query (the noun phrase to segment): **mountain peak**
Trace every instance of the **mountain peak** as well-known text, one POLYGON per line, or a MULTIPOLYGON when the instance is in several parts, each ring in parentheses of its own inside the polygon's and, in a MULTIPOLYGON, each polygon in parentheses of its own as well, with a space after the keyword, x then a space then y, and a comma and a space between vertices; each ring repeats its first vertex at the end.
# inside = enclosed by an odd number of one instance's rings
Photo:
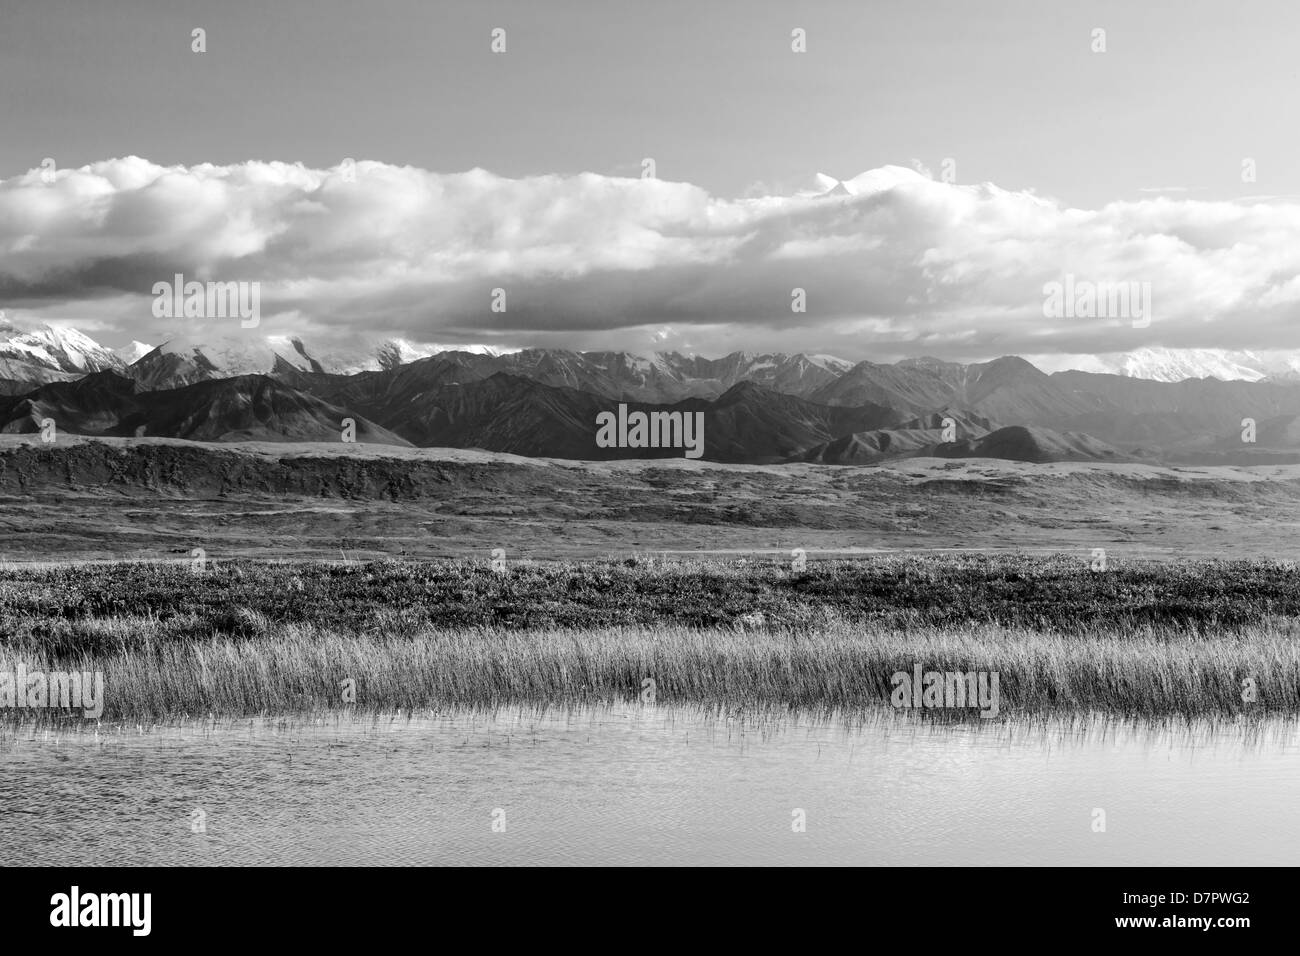
POLYGON ((1214 378, 1223 381, 1262 381, 1291 382, 1300 379, 1300 352, 1288 350, 1255 351, 1212 348, 1171 348, 1160 346, 1146 346, 1126 352, 1064 357, 1044 357, 1044 364, 1055 370, 1073 369, 1170 383, 1196 379, 1214 378))
POLYGON ((7 320, 0 328, 0 358, 14 359, 43 368, 60 372, 81 373, 123 368, 126 363, 112 351, 100 345, 88 336, 75 329, 45 324, 22 325, 7 320))
POLYGON ((931 356, 923 356, 914 358, 903 359, 896 363, 896 366, 922 369, 934 371, 961 368, 960 363, 951 362, 931 356))
POLYGON ((801 198, 843 198, 869 195, 902 186, 910 186, 922 183, 932 183, 933 180, 914 169, 895 165, 887 165, 865 171, 849 179, 844 180, 822 173, 817 173, 805 187, 796 191, 795 196, 801 198))
POLYGON ((1035 365, 1022 357, 1011 355, 1006 355, 985 363, 979 363, 969 367, 980 369, 982 374, 986 375, 993 372, 1018 375, 1029 374, 1046 377, 1045 373, 1035 365))
POLYGON ((154 350, 155 346, 135 340, 128 345, 113 351, 128 367, 154 350))

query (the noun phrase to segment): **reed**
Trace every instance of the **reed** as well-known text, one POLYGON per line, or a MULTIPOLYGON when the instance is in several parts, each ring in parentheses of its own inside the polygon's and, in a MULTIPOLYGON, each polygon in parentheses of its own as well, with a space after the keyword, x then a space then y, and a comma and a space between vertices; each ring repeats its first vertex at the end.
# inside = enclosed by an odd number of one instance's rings
POLYGON ((651 685, 657 702, 806 709, 857 709, 888 705, 896 671, 997 672, 1001 713, 1097 712, 1142 715, 1300 714, 1300 574, 1285 562, 1115 562, 1103 573, 1073 555, 896 555, 849 561, 814 561, 798 571, 776 560, 519 563, 499 574, 485 561, 352 564, 217 563, 195 574, 187 563, 4 567, 0 572, 0 675, 17 669, 104 673, 107 718, 145 718, 189 714, 247 715, 351 707, 373 710, 514 703, 568 704, 640 698, 651 685), (1246 679, 1254 682, 1257 700, 1243 700, 1246 679), (355 687, 355 705, 343 699, 347 681, 355 687))
MULTIPOLYGON (((655 703, 763 709, 860 710, 889 705, 893 673, 913 670, 997 672, 1003 716, 1087 711, 1144 717, 1300 714, 1300 645, 1284 631, 1262 627, 1231 636, 1192 636, 1169 630, 1123 635, 1103 630, 1067 636, 989 625, 959 630, 924 627, 908 630, 843 623, 804 631, 697 629, 672 626, 524 631, 500 628, 354 633, 297 624, 275 626, 256 639, 222 637, 177 641, 150 631, 145 621, 115 623, 134 632, 135 642, 68 655, 37 655, 20 658, 28 670, 101 671, 106 685, 104 719, 157 719, 185 714, 226 716, 345 709, 384 711, 516 703, 577 704, 640 699, 651 685, 655 703), (1259 699, 1249 704, 1242 699, 1242 680, 1254 677, 1259 699), (348 681, 355 689, 354 703, 343 699, 348 681)), ((0 670, 13 669, 19 660, 9 649, 0 652, 0 670)), ((946 717, 970 718, 975 711, 946 713, 946 717)), ((9 716, 32 718, 32 711, 14 711, 9 716)))

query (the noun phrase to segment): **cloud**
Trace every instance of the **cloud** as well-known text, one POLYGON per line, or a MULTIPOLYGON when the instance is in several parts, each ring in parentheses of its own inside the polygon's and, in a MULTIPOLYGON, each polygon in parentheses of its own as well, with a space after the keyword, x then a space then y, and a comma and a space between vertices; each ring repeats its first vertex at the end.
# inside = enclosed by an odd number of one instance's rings
POLYGON ((151 314, 152 286, 181 272, 187 279, 260 282, 265 333, 298 335, 323 344, 381 335, 423 341, 608 348, 678 347, 687 342, 708 355, 744 347, 887 358, 920 353, 970 359, 1017 352, 1036 354, 1114 352, 1155 344, 1176 347, 1277 348, 1297 344, 1293 318, 1300 298, 1300 202, 1212 202, 1162 195, 1086 211, 990 184, 948 185, 902 167, 883 167, 842 182, 822 175, 790 194, 720 198, 688 183, 586 174, 504 178, 480 169, 451 174, 366 161, 324 170, 277 162, 162 167, 135 156, 59 171, 51 184, 36 170, 0 182, 0 308, 65 319, 85 315, 122 343, 193 334, 192 320, 158 320, 151 314), (1068 274, 1093 283, 1150 282, 1153 320, 1145 329, 1116 318, 1045 318, 1043 286, 1068 274), (806 313, 791 311, 794 289, 804 289, 806 313), (505 289, 506 310, 492 311, 493 289, 505 289))

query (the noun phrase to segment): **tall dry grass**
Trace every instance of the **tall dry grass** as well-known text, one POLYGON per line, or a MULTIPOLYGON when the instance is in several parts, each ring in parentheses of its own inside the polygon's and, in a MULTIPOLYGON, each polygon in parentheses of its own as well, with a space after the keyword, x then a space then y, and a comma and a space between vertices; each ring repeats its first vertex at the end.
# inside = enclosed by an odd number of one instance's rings
POLYGON ((220 563, 194 575, 187 564, 0 568, 0 669, 103 671, 109 718, 275 713, 344 706, 340 684, 355 681, 357 707, 374 710, 511 703, 579 703, 637 698, 648 678, 659 701, 737 707, 855 709, 887 704, 897 670, 996 671, 1002 713, 1098 711, 1134 715, 1300 714, 1300 572, 1287 562, 1114 562, 1106 573, 1093 573, 1077 555, 912 555, 811 563, 802 571, 777 562, 705 561, 521 564, 495 574, 486 562, 380 563, 360 565, 220 563), (1254 679, 1259 700, 1243 702, 1242 681, 1254 679))
MULTIPOLYGON (((889 704, 892 674, 920 664, 925 671, 996 671, 1000 676, 1000 711, 1005 715, 1093 711, 1138 716, 1300 713, 1300 646, 1283 628, 1263 625, 1230 636, 1152 628, 1123 633, 1098 629, 1067 636, 993 625, 962 629, 931 628, 901 629, 838 621, 810 630, 661 627, 520 630, 493 628, 348 632, 310 625, 257 623, 259 636, 175 640, 158 620, 101 619, 98 649, 54 654, 0 647, 0 671, 12 670, 20 658, 28 669, 102 671, 105 679, 105 719, 296 712, 345 707, 342 684, 355 681, 356 707, 367 710, 518 703, 577 704, 637 698, 652 679, 656 701, 735 707, 856 710, 889 704), (1242 701, 1243 678, 1256 681, 1258 701, 1242 701)), ((30 720, 32 711, 10 711, 30 720)))

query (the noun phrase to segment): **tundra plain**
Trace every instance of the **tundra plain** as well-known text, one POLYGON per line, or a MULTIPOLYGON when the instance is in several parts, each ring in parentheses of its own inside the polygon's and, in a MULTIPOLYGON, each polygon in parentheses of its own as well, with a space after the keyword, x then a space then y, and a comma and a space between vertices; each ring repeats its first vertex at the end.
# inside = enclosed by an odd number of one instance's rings
POLYGON ((1076 554, 1084 562, 1099 548, 1112 556, 1169 560, 1198 557, 1289 559, 1300 557, 1300 465, 1170 467, 1135 463, 1031 463, 981 459, 912 459, 865 467, 812 464, 746 465, 680 460, 577 462, 454 449, 423 449, 357 444, 207 444, 180 440, 61 437, 51 446, 32 436, 0 435, 0 561, 184 561, 198 548, 211 560, 489 559, 493 549, 504 549, 508 560, 623 559, 649 555, 784 556, 802 548, 809 560, 871 553, 957 550, 1076 554))

